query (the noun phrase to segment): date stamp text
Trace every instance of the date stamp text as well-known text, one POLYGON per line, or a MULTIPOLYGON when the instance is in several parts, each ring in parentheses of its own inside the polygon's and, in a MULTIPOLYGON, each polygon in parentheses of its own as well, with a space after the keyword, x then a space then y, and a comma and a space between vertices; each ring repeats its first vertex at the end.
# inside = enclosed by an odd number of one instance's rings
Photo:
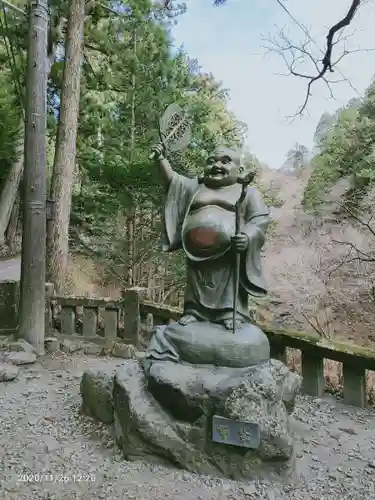
POLYGON ((91 473, 80 473, 78 472, 74 474, 56 473, 43 472, 39 473, 21 473, 17 475, 18 479, 18 482, 27 483, 55 483, 60 484, 75 483, 82 482, 91 483, 95 482, 95 474, 90 472, 91 473))

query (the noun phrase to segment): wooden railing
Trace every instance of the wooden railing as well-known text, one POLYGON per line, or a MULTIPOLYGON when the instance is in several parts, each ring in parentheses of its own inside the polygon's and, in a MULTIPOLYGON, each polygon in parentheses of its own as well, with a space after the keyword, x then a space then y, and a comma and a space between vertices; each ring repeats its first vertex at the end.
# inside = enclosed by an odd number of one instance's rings
POLYGON ((117 300, 80 297, 69 297, 57 296, 53 294, 53 288, 47 285, 46 292, 46 332, 50 333, 57 330, 64 336, 77 336, 89 341, 99 343, 103 341, 121 341, 140 347, 140 322, 138 317, 140 294, 137 290, 129 290, 124 293, 122 299, 117 300))
MULTIPOLYGON (((141 348, 147 341, 154 326, 168 323, 179 318, 183 312, 179 309, 160 305, 142 299, 142 289, 128 289, 123 294, 122 299, 115 301, 104 299, 54 297, 50 290, 47 294, 46 311, 46 322, 49 330, 58 327, 62 334, 79 335, 89 340, 119 340, 141 348), (76 321, 80 314, 81 322, 76 321)), ((301 353, 303 384, 303 392, 314 397, 321 397, 325 392, 324 359, 342 362, 344 383, 343 391, 345 403, 362 407, 366 404, 366 370, 375 371, 375 350, 325 339, 301 332, 271 328, 266 325, 258 324, 269 338, 271 349, 271 356, 287 363, 287 348, 298 349, 301 353)))

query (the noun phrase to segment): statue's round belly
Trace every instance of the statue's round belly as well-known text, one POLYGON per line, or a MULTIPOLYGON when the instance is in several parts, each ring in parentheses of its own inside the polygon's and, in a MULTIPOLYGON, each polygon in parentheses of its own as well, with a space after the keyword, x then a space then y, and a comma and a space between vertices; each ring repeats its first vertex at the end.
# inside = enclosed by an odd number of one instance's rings
POLYGON ((234 234, 235 228, 235 217, 234 213, 217 206, 208 206, 189 213, 186 217, 182 233, 185 251, 192 256, 197 258, 202 257, 218 256, 223 254, 230 248, 231 238, 234 234))

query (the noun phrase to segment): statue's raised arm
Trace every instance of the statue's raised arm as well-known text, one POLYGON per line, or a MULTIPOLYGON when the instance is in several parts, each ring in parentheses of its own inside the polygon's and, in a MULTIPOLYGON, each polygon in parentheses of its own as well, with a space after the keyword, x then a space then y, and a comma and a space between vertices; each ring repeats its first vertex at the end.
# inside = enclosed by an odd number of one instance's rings
POLYGON ((165 156, 165 148, 162 143, 158 143, 152 147, 152 153, 154 153, 154 159, 158 166, 162 182, 166 189, 168 189, 174 172, 168 160, 165 156))
POLYGON ((174 171, 169 161, 165 156, 165 146, 160 142, 152 147, 152 152, 159 169, 160 176, 166 192, 166 197, 164 203, 164 221, 163 250, 170 251, 176 250, 182 247, 181 232, 181 228, 192 199, 198 187, 198 178, 189 178, 174 171))

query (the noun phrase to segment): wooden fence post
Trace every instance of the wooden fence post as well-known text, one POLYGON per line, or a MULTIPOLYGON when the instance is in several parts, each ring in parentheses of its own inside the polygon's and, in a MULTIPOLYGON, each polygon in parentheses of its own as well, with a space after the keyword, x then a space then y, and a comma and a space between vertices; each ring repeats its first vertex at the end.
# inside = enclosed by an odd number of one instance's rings
POLYGON ((104 333, 105 339, 116 340, 118 335, 118 328, 119 310, 117 305, 109 304, 105 307, 104 316, 104 326, 105 334, 104 333))
POLYGON ((128 343, 132 344, 138 348, 140 344, 140 337, 141 323, 140 310, 141 294, 142 290, 137 287, 125 289, 122 294, 123 302, 123 310, 124 332, 124 340, 128 343))
POLYGON ((302 373, 303 381, 302 388, 304 393, 314 397, 318 397, 319 398, 323 396, 325 389, 324 366, 324 361, 323 357, 316 353, 313 354, 308 351, 302 351, 301 355, 302 367, 302 373))
POLYGON ((351 363, 344 362, 343 365, 344 389, 344 403, 350 405, 358 406, 364 409, 366 402, 366 370, 358 363, 353 362, 351 363))
POLYGON ((82 333, 84 337, 93 337, 97 334, 98 316, 99 308, 95 305, 86 304, 83 308, 83 328, 82 333))

